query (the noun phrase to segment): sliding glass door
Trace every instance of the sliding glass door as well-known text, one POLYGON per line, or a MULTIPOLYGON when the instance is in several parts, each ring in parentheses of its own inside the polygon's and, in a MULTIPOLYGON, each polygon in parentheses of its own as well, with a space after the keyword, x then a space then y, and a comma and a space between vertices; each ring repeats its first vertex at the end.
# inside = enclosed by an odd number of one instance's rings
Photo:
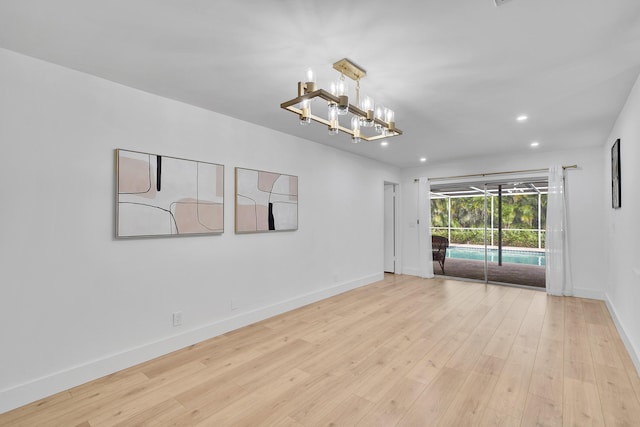
POLYGON ((491 213, 491 224, 488 228, 490 239, 487 245, 487 281, 507 283, 540 287, 544 287, 545 281, 545 264, 544 249, 546 222, 547 182, 538 180, 533 182, 521 182, 523 181, 490 183, 486 185, 487 198, 490 198, 493 209, 491 213))
MULTIPOLYGON (((444 186, 432 187, 431 196, 431 232, 432 236, 444 237, 448 246, 445 251, 446 256, 443 262, 434 263, 434 274, 477 280, 486 281, 485 266, 485 221, 486 213, 484 192, 465 185, 466 186, 444 186)), ((433 257, 437 258, 441 256, 443 249, 438 243, 443 241, 434 237, 432 241, 433 257)))
POLYGON ((449 243, 444 263, 434 264, 434 273, 450 276, 492 282, 541 287, 545 285, 544 248, 546 221, 547 182, 545 178, 536 178, 443 184, 431 183, 431 201, 432 235, 445 237, 449 243))

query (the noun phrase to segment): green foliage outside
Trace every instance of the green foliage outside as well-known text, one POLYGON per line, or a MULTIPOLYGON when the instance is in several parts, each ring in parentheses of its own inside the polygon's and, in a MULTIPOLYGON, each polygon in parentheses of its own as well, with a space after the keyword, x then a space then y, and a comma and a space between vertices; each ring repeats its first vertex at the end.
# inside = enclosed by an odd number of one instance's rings
MULTIPOLYGON (((538 248, 538 195, 508 195, 502 197, 503 246, 538 248)), ((484 245, 484 197, 451 198, 451 243, 484 245), (466 229, 460 230, 460 228, 473 228, 470 230, 466 229)), ((431 199, 432 231, 434 235, 441 235, 447 237, 449 214, 448 210, 449 199, 431 199)), ((543 248, 545 237, 547 195, 543 194, 540 199, 541 205, 540 226, 543 231, 541 237, 543 248)), ((494 198, 494 209, 493 228, 498 226, 498 211, 497 198, 494 198)), ((498 231, 494 229, 493 234, 494 244, 497 245, 498 239, 498 231)), ((487 205, 488 214, 491 215, 491 204, 489 199, 487 205)), ((487 235, 487 241, 491 245, 491 236, 487 235)), ((491 227, 490 218, 487 225, 491 227)))
MULTIPOLYGON (((537 230, 503 230, 503 246, 515 247, 538 248, 538 234, 537 230)), ((457 244, 484 245, 484 229, 462 230, 452 229, 450 243, 457 244)), ((441 236, 448 237, 448 230, 445 228, 432 228, 432 234, 441 236)), ((498 230, 493 230, 494 245, 497 246, 498 238, 498 230)), ((543 230, 541 234, 541 247, 544 248, 545 242, 545 231, 543 230)), ((487 243, 491 246, 491 235, 487 234, 487 243)))

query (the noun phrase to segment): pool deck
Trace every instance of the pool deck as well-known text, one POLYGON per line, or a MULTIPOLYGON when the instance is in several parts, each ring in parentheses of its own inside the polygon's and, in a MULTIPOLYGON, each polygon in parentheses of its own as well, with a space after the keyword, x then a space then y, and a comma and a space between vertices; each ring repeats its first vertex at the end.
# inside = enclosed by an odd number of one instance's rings
MULTIPOLYGON (((532 265, 522 264, 505 263, 501 266, 490 262, 488 275, 489 281, 511 284, 530 286, 540 288, 545 288, 545 267, 532 265)), ((447 257, 444 264, 445 275, 449 277, 456 277, 484 281, 484 261, 471 260, 451 258, 447 257)), ((433 262, 435 275, 443 275, 440 265, 436 262, 433 262)))

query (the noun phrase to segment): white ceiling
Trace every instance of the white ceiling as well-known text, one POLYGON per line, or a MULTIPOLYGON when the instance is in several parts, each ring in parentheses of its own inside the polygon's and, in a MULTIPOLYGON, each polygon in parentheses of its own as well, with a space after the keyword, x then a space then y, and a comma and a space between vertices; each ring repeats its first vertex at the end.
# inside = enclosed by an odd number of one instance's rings
POLYGON ((539 151, 603 145, 640 71, 640 0, 513 0, 497 8, 492 0, 397 0, 393 1, 307 0, 234 1, 224 0, 0 0, 0 46, 166 97, 171 98, 402 167, 418 166, 420 157, 427 156, 430 163, 497 153, 529 153, 531 141, 540 141, 539 151), (296 116, 279 108, 280 103, 296 96, 296 85, 310 65, 317 72, 320 87, 339 77, 331 64, 346 56, 368 70, 361 89, 396 110, 396 123, 405 135, 390 139, 388 148, 375 143, 352 144, 346 134, 330 138, 323 126, 300 127, 296 116), (530 120, 520 124, 514 118, 526 113, 530 120))

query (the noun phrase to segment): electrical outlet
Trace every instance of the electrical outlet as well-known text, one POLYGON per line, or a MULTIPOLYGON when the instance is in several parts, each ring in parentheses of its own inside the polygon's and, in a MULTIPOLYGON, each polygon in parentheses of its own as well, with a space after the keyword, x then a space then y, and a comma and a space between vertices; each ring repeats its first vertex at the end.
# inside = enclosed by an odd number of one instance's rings
POLYGON ((173 315, 173 327, 177 327, 182 325, 182 312, 174 312, 173 315))

